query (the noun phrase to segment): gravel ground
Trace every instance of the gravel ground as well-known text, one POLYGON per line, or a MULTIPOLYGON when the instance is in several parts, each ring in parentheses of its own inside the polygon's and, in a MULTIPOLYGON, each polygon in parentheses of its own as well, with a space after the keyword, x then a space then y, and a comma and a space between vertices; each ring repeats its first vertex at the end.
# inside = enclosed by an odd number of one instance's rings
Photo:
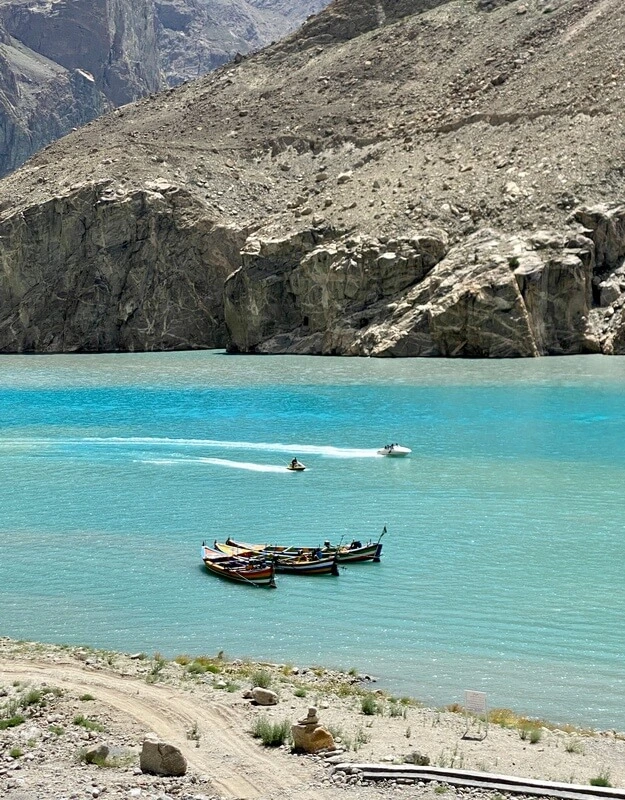
POLYGON ((614 786, 625 786, 625 733, 555 728, 543 722, 521 720, 510 712, 498 712, 505 725, 491 723, 486 738, 465 738, 465 716, 459 711, 425 708, 409 698, 393 698, 357 676, 315 667, 268 664, 182 656, 173 661, 142 654, 124 654, 0 639, 0 797, 21 800, 97 797, 188 798, 295 798, 323 800, 341 793, 362 800, 397 796, 424 797, 436 794, 477 798, 495 794, 434 784, 387 782, 367 785, 359 775, 336 770, 333 762, 401 764, 425 756, 432 766, 473 770, 584 785, 601 776, 614 786), (273 721, 297 722, 313 704, 317 707, 321 723, 335 735, 340 758, 293 754, 288 745, 266 749, 250 732, 261 715, 273 721), (181 749, 188 761, 188 774, 181 778, 164 778, 141 774, 138 759, 144 735, 152 731, 181 749), (262 708, 243 696, 257 680, 267 681, 279 697, 278 705, 262 708), (112 751, 107 766, 84 763, 85 747, 104 742, 112 751), (13 727, 4 727, 8 719, 20 716, 25 720, 13 727), (373 707, 374 713, 363 713, 363 699, 373 707))

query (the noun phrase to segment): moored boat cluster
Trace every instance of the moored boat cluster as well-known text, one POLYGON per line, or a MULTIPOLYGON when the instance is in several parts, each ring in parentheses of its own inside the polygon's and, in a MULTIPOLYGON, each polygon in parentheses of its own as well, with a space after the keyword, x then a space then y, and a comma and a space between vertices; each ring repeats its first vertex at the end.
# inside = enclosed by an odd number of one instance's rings
POLYGON ((332 545, 328 540, 320 547, 281 546, 240 542, 229 538, 224 542, 215 541, 213 547, 202 544, 202 559, 207 570, 211 573, 230 580, 251 585, 275 588, 275 572, 302 575, 339 575, 339 565, 370 561, 379 563, 382 549, 381 539, 386 531, 385 526, 378 540, 363 543, 357 539, 346 545, 332 545))

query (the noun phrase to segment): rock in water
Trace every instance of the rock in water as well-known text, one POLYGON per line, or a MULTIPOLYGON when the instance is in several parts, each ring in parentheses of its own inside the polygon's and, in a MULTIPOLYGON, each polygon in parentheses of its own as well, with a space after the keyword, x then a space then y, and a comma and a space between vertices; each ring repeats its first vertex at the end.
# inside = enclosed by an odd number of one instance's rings
POLYGON ((161 741, 156 734, 152 733, 145 737, 140 758, 140 767, 142 772, 166 776, 181 776, 186 774, 187 768, 187 761, 179 749, 173 745, 161 741))

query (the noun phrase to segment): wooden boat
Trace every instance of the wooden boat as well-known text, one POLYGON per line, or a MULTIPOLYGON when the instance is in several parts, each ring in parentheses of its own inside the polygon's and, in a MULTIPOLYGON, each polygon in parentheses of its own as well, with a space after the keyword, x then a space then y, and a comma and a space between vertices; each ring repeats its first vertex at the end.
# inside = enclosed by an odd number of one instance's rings
POLYGON ((321 550, 308 548, 306 552, 275 552, 258 548, 254 545, 246 546, 239 544, 232 544, 230 539, 225 543, 215 542, 215 549, 227 556, 248 559, 256 556, 263 555, 272 558, 277 572, 304 575, 339 575, 336 552, 324 555, 321 550))
POLYGON ((273 558, 267 558, 262 554, 254 553, 247 558, 234 554, 229 555, 210 548, 202 544, 202 559, 205 566, 208 571, 223 578, 238 582, 256 586, 275 588, 275 566, 273 558))
POLYGON ((354 563, 366 561, 380 562, 382 548, 381 538, 387 532, 385 527, 377 542, 368 542, 364 544, 357 540, 353 540, 350 544, 333 546, 327 541, 321 548, 270 545, 239 542, 229 538, 222 544, 215 542, 215 548, 231 554, 265 553, 274 555, 295 556, 302 554, 312 554, 316 552, 328 557, 335 553, 338 564, 354 563))
POLYGON ((315 553, 304 553, 295 555, 273 553, 273 558, 276 571, 278 572, 302 575, 333 575, 338 576, 339 572, 335 553, 328 556, 319 555, 315 553))

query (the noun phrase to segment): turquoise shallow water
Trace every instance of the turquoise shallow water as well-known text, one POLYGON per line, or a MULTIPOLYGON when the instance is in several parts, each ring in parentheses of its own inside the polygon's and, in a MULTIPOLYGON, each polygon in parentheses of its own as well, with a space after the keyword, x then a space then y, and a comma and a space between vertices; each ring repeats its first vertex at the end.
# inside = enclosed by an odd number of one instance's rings
POLYGON ((625 586, 625 360, 590 357, 507 362, 233 357, 204 353, 0 358, 0 634, 47 641, 85 643, 116 650, 204 653, 356 668, 380 677, 380 686, 436 704, 462 702, 464 689, 486 690, 490 707, 505 706, 551 719, 625 730, 625 586), (224 537, 317 544, 327 538, 376 538, 387 525, 382 563, 348 567, 338 578, 279 577, 275 592, 222 583, 200 569, 200 542, 224 537), (410 459, 390 461, 374 454, 388 440, 412 447, 410 459), (304 474, 291 474, 283 468, 294 455, 309 466, 304 474))

